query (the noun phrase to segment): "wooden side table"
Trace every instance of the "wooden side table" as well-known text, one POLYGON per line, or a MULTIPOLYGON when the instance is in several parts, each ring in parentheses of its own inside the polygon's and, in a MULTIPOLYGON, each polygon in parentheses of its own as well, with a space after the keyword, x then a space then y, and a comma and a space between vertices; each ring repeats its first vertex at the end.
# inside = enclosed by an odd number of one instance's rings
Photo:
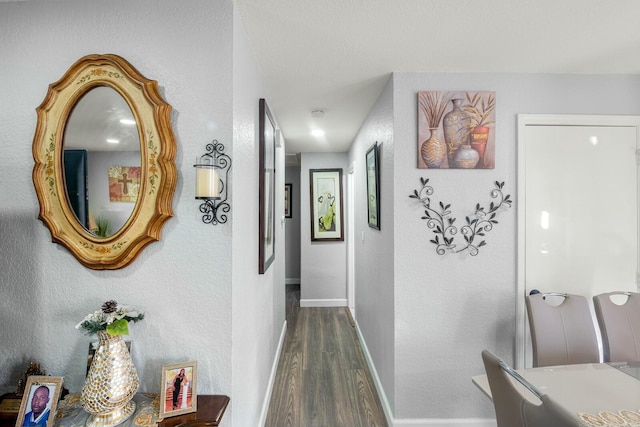
POLYGON ((0 398, 0 427, 15 427, 17 416, 20 408, 21 402, 22 397, 14 394, 16 393, 4 393, 0 398))
MULTIPOLYGON (((147 427, 210 427, 219 426, 226 409, 230 401, 229 397, 225 395, 197 395, 197 412, 171 417, 155 422, 158 416, 157 408, 153 409, 151 405, 153 398, 158 396, 153 394, 138 394, 134 397, 138 402, 138 406, 134 415, 118 427, 137 427, 143 425, 147 427), (135 424, 139 414, 146 414, 145 424, 135 424)), ((56 427, 83 427, 89 415, 81 408, 79 395, 73 395, 65 403, 59 404, 56 423, 56 427)), ((0 427, 15 427, 17 412, 0 414, 0 427)), ((10 398, 15 397, 7 394, 1 398, 10 398)))
POLYGON ((157 427, 173 427, 177 426, 192 427, 203 427, 218 426, 224 414, 230 400, 229 396, 223 395, 197 395, 197 412, 171 417, 158 422, 157 427))

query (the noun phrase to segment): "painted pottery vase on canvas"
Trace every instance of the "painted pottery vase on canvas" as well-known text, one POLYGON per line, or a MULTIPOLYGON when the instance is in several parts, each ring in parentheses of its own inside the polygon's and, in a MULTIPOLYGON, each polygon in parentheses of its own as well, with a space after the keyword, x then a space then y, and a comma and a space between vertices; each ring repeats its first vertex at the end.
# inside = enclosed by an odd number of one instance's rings
POLYGON ((421 157, 428 168, 440 168, 444 162, 447 150, 445 142, 437 136, 437 128, 430 128, 430 137, 422 143, 421 150, 421 157))
POLYGON ((113 336, 104 331, 98 332, 99 344, 94 356, 81 393, 81 404, 85 411, 91 414, 86 424, 87 427, 111 427, 122 423, 134 413, 136 405, 132 399, 139 386, 139 379, 126 344, 121 335, 113 336))
POLYGON ((463 99, 459 98, 451 99, 454 108, 444 116, 443 123, 444 136, 447 147, 447 156, 449 167, 454 167, 454 161, 455 153, 462 144, 468 144, 469 132, 470 118, 466 112, 462 110, 463 99))
POLYGON ((484 167, 484 159, 490 128, 487 126, 479 126, 474 128, 471 134, 471 147, 476 150, 479 154, 480 158, 477 167, 480 168, 484 167))
POLYGON ((469 169, 475 168, 479 161, 479 153, 468 144, 462 144, 455 153, 454 163, 456 167, 460 168, 469 169))

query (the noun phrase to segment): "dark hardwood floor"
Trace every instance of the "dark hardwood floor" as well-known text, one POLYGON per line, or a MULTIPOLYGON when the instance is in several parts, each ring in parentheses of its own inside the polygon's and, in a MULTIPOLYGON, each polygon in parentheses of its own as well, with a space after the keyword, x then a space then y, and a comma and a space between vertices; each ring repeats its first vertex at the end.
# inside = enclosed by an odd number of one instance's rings
POLYGON ((349 312, 347 308, 299 308, 300 292, 299 285, 287 285, 287 331, 277 370, 275 382, 265 426, 271 427, 387 427, 385 416, 349 312))

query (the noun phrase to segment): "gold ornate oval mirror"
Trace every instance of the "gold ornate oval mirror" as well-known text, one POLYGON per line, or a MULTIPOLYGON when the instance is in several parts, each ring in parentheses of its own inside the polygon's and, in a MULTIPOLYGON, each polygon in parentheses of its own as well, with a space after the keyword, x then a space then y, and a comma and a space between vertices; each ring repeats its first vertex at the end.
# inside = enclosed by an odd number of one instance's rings
POLYGON ((33 144, 34 166, 33 179, 40 206, 39 218, 50 228, 52 240, 65 246, 84 265, 93 269, 117 269, 129 265, 147 244, 159 240, 164 222, 173 215, 172 202, 177 176, 174 162, 176 145, 170 122, 171 107, 159 94, 157 82, 144 77, 130 64, 118 55, 87 55, 75 63, 60 80, 50 85, 45 99, 37 109, 38 121, 33 144))

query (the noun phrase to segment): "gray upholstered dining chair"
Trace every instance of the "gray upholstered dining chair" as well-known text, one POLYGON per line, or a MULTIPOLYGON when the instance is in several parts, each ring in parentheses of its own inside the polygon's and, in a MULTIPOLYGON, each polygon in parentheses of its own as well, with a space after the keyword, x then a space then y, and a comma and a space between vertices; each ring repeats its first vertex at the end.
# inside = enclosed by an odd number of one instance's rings
POLYGON ((533 367, 600 362, 600 355, 593 321, 587 299, 580 295, 552 293, 540 293, 526 296, 526 305, 532 339, 533 367), (563 298, 562 302, 558 305, 549 304, 546 300, 548 296, 563 298))
POLYGON ((496 416, 497 427, 578 427, 582 425, 578 417, 559 405, 547 395, 543 394, 504 362, 487 350, 482 350, 482 356, 490 388, 496 416), (520 393, 510 378, 514 378, 535 395, 542 402, 539 404, 534 403, 520 393))
POLYGON ((640 361, 640 293, 615 291, 598 295, 593 297, 595 311, 601 333, 603 348, 603 357, 605 362, 621 362, 640 361), (621 299, 623 303, 619 304, 613 301, 611 297, 621 299))

